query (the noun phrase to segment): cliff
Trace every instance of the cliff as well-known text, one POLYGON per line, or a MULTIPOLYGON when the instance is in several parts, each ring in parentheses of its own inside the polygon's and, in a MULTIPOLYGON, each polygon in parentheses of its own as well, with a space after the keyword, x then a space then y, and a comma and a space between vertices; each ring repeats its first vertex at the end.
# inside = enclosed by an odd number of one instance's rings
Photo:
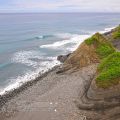
POLYGON ((98 33, 96 33, 96 34, 92 36, 92 37, 85 40, 77 49, 77 50, 74 51, 68 58, 65 62, 64 65, 67 69, 67 67, 70 68, 81 68, 89 65, 95 63, 100 63, 101 59, 102 59, 114 52, 115 52, 115 49, 110 42, 108 42, 107 38, 106 38, 102 35, 98 33))
POLYGON ((76 104, 80 110, 87 110, 86 115, 91 120, 95 119, 98 120, 116 120, 120 118, 120 69, 120 51, 119 53, 120 47, 120 26, 119 26, 108 33, 102 35, 102 34, 97 33, 83 42, 77 49, 77 50, 72 53, 67 59, 63 65, 64 71, 69 70, 74 68, 77 69, 81 69, 85 67, 89 66, 96 63, 97 67, 96 72, 93 77, 90 84, 85 88, 85 92, 83 96, 76 102, 76 104), (92 112, 93 116, 90 115, 92 112), (99 114, 98 110, 99 111, 101 112, 99 114), (102 112, 103 113, 105 114, 103 116, 102 112))

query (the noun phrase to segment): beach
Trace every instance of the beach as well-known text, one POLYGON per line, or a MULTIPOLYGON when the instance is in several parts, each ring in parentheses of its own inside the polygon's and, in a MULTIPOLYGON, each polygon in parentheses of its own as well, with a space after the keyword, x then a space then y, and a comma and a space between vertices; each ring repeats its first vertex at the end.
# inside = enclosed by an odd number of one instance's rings
MULTIPOLYGON (((38 119, 45 120, 70 120, 75 119, 77 120, 78 118, 82 120, 86 116, 83 114, 79 114, 79 111, 76 105, 75 106, 75 101, 79 99, 84 93, 85 92, 85 88, 89 85, 91 81, 94 76, 96 69, 95 65, 91 65, 93 66, 86 67, 81 70, 75 72, 71 71, 71 70, 65 73, 61 74, 56 74, 58 68, 50 72, 45 76, 41 78, 33 85, 25 90, 21 91, 18 95, 16 92, 16 96, 15 96, 10 100, 6 103, 2 109, 2 114, 1 112, 0 119, 3 120, 21 120, 19 119, 26 120, 40 120, 38 119)), ((28 85, 29 87, 29 82, 28 85)))

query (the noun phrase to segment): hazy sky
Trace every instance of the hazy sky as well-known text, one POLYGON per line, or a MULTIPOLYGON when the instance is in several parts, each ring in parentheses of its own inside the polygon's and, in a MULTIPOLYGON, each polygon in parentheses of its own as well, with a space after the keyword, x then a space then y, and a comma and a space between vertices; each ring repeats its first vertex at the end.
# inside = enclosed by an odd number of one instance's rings
POLYGON ((120 12, 120 0, 0 0, 0 12, 120 12))

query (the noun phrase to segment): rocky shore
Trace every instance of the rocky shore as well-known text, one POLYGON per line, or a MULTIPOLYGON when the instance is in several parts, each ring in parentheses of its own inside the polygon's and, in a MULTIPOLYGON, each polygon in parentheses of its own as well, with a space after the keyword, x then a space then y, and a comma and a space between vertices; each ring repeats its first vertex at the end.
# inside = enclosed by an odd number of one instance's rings
POLYGON ((96 83, 96 79, 98 75, 98 66, 102 60, 107 55, 114 53, 114 51, 120 51, 120 39, 113 38, 113 34, 115 31, 115 36, 117 28, 111 31, 101 35, 97 33, 91 38, 85 41, 80 45, 76 51, 67 55, 62 55, 58 56, 58 60, 64 64, 54 67, 53 69, 39 77, 36 80, 29 82, 5 95, 0 97, 0 120, 34 120, 73 120, 120 120, 120 84, 114 85, 112 87, 106 88, 99 87, 96 83), (99 44, 102 45, 107 45, 107 48, 109 48, 109 51, 104 51, 103 54, 100 50, 96 52, 99 44), (98 41, 93 44, 96 39, 98 41), (112 44, 115 48, 115 49, 110 45, 112 44), (107 43, 108 40, 111 44, 107 43))

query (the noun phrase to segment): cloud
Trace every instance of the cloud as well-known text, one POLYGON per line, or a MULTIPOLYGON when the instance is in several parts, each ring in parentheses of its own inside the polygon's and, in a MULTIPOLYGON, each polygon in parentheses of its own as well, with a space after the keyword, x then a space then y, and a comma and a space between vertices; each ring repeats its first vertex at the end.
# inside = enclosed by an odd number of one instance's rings
POLYGON ((3 0, 0 0, 0 10, 5 11, 21 11, 19 10, 28 11, 35 11, 42 12, 40 11, 57 12, 57 11, 59 12, 70 11, 70 12, 74 11, 81 12, 96 12, 120 12, 120 0, 4 0, 4 3, 3 0))
POLYGON ((39 9, 37 8, 42 9, 56 9, 58 5, 58 3, 51 3, 47 1, 46 2, 40 1, 42 2, 37 1, 33 0, 35 1, 31 0, 22 0, 18 1, 15 1, 13 4, 13 5, 19 7, 17 8, 31 9, 39 9))

